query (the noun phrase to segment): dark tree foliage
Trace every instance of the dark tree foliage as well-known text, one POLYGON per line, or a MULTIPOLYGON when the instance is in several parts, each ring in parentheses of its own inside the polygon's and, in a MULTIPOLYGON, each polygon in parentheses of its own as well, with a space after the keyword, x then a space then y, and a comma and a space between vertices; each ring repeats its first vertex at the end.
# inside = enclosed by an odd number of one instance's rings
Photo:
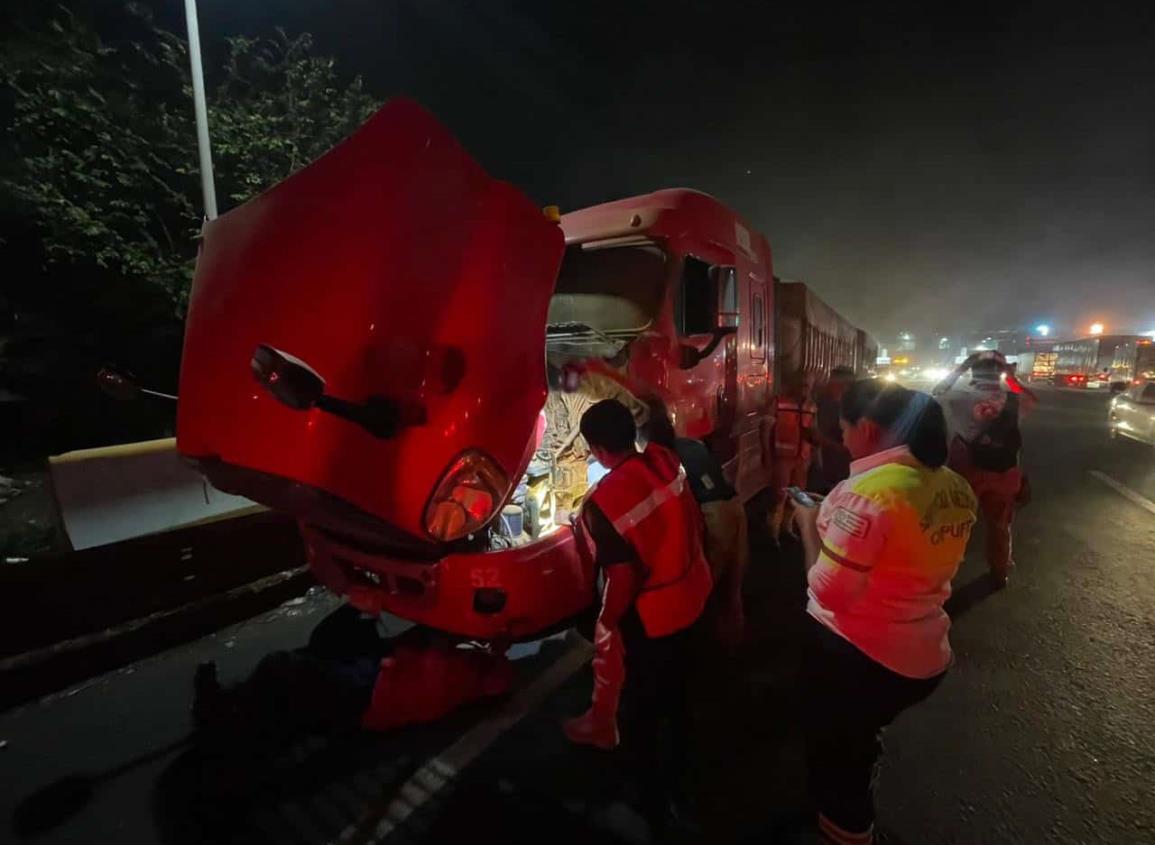
MULTIPOLYGON (((186 42, 152 24, 143 11, 136 14, 132 31, 107 42, 72 14, 62 9, 41 32, 24 32, 18 49, 5 50, 0 72, 12 113, 9 138, 14 160, 6 169, 3 188, 36 226, 46 263, 84 274, 105 284, 136 288, 140 283, 160 287, 178 316, 186 304, 200 223, 201 201, 186 42)), ((279 30, 267 38, 228 38, 217 66, 207 67, 210 122, 218 195, 222 209, 238 204, 302 167, 356 129, 377 105, 358 80, 342 81, 331 58, 315 55, 310 35, 290 36, 279 30)))
MULTIPOLYGON (((7 27, 0 43, 0 116, 7 130, 0 138, 0 413, 0 469, 51 451, 171 434, 173 407, 156 402, 117 403, 98 394, 93 374, 101 365, 116 364, 134 371, 145 385, 175 391, 185 313, 201 227, 202 203, 186 41, 156 25, 146 9, 129 6, 102 17, 61 9, 30 8, 18 26, 7 27)), ((330 58, 315 54, 310 36, 276 33, 203 42, 218 201, 222 212, 278 182, 353 132, 377 106, 358 79, 343 78, 330 58)))

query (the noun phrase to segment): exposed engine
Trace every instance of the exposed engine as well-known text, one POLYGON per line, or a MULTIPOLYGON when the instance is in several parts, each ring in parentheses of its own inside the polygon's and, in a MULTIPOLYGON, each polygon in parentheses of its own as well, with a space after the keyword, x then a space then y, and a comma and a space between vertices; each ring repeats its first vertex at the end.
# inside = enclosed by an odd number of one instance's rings
MULTIPOLYGON (((546 403, 542 411, 545 421, 544 433, 525 474, 492 530, 490 541, 493 550, 526 543, 546 535, 557 526, 564 524, 579 507, 584 496, 597 477, 598 465, 590 463, 589 447, 580 433, 580 421, 586 410, 602 399, 618 399, 630 409, 639 425, 644 424, 648 410, 646 405, 614 380, 598 373, 584 372, 576 391, 565 391, 553 378, 546 403)), ((550 360, 550 373, 560 372, 560 361, 550 360)))

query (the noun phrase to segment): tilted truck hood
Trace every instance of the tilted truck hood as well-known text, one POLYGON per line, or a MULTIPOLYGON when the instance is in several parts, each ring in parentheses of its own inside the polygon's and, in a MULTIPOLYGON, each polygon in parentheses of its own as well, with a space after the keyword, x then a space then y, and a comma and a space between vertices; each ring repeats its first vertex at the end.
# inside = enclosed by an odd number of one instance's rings
POLYGON ((178 450, 208 468, 226 466, 227 486, 277 506, 285 497, 261 494, 278 483, 321 491, 415 538, 426 539, 424 511, 432 491, 454 458, 469 448, 484 450, 516 485, 546 391, 544 342, 547 309, 565 244, 561 230, 513 186, 490 178, 433 116, 411 101, 391 100, 354 135, 316 161, 264 193, 206 225, 189 308, 181 376, 178 427, 178 450), (253 379, 249 360, 260 343, 301 358, 327 380, 326 393, 354 402, 381 395, 423 409, 425 421, 383 439, 357 425, 317 410, 295 411, 278 402, 253 379), (264 479, 261 486, 245 485, 246 472, 264 479))

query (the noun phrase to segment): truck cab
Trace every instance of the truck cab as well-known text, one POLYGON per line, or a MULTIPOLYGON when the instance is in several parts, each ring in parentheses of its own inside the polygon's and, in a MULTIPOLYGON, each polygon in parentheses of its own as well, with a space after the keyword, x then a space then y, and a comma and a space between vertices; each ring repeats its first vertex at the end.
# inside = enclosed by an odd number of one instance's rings
POLYGON ((576 425, 583 407, 607 395, 621 398, 643 419, 650 396, 664 400, 679 433, 709 441, 744 497, 768 484, 773 348, 772 268, 766 240, 719 202, 699 192, 669 189, 552 218, 511 186, 488 177, 437 121, 414 103, 396 99, 385 106, 353 136, 284 182, 206 225, 188 313, 178 414, 178 449, 216 486, 296 516, 316 577, 364 610, 384 611, 464 638, 504 642, 537 636, 583 613, 594 601, 595 572, 571 521, 593 476, 576 425))
MULTIPOLYGON (((734 213, 710 196, 691 190, 674 188, 576 211, 561 218, 568 248, 550 310, 547 345, 551 358, 562 353, 563 332, 556 323, 579 304, 572 288, 577 268, 590 264, 617 261, 634 252, 649 255, 655 266, 647 327, 638 332, 620 356, 623 374, 639 393, 649 391, 665 401, 678 434, 707 442, 724 463, 741 496, 748 499, 769 483, 764 449, 773 423, 772 408, 774 340, 774 294, 770 252, 765 239, 734 213)), ((634 287, 637 278, 623 273, 611 282, 620 291, 634 287)), ((611 322, 620 311, 607 301, 604 312, 611 322)))

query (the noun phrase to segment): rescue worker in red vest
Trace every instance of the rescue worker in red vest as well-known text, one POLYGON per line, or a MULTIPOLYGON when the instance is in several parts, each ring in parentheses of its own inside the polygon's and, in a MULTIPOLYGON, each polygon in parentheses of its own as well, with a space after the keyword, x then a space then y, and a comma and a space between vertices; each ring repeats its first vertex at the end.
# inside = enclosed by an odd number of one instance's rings
POLYGON ((702 518, 676 453, 651 442, 642 453, 636 449, 637 429, 632 415, 618 400, 600 401, 584 413, 579 427, 595 459, 610 471, 585 497, 580 526, 604 578, 602 605, 595 630, 594 686, 590 710, 563 726, 570 740, 608 750, 616 748, 620 740, 618 714, 621 699, 623 735, 642 768, 639 777, 650 812, 654 800, 668 802, 674 799, 688 737, 686 721, 686 676, 690 629, 702 613, 712 588, 710 570, 702 549, 702 518), (662 728, 669 727, 670 736, 663 742, 662 728), (661 749, 669 752, 671 760, 661 760, 661 749))
POLYGON ((787 487, 795 486, 805 489, 807 485, 812 451, 813 431, 817 407, 810 397, 806 377, 801 373, 794 372, 784 378, 783 392, 777 402, 774 442, 774 458, 772 470, 772 486, 777 495, 777 504, 771 516, 771 537, 778 542, 786 509, 787 498, 783 492, 787 487))

